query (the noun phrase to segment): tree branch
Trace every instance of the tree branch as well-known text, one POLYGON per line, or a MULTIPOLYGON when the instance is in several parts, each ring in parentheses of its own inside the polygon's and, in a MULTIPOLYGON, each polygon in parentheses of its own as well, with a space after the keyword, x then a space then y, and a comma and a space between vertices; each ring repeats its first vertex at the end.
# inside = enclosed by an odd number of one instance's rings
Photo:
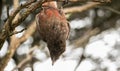
POLYGON ((87 5, 73 7, 68 8, 64 8, 64 12, 67 13, 80 12, 82 12, 89 9, 101 4, 100 2, 90 2, 86 4, 87 5))
POLYGON ((18 47, 25 41, 35 32, 36 26, 35 21, 34 21, 25 32, 25 34, 20 38, 16 38, 14 34, 11 38, 12 39, 10 43, 9 49, 7 53, 4 57, 0 59, 0 71, 4 71, 4 69, 9 61, 12 57, 14 55, 15 51, 17 48, 18 47))
POLYGON ((86 43, 88 43, 90 37, 95 35, 99 33, 100 31, 100 29, 99 28, 96 28, 92 29, 87 29, 89 30, 85 32, 87 33, 83 34, 85 35, 73 41, 71 45, 75 45, 75 47, 77 47, 81 46, 85 47, 86 43))
MULTIPOLYGON (((68 0, 68 2, 92 2, 90 1, 95 2, 111 2, 111 0, 68 0)), ((62 2, 66 0, 57 0, 57 1, 58 1, 62 2)), ((51 1, 52 1, 52 0, 48 0, 51 1)), ((55 2, 56 0, 54 0, 55 2)))
POLYGON ((19 6, 15 11, 11 13, 9 17, 5 23, 4 27, 3 28, 0 32, 0 50, 1 48, 2 47, 4 42, 6 38, 8 38, 10 34, 15 28, 16 27, 19 25, 20 25, 20 23, 24 21, 28 15, 34 11, 39 7, 41 7, 42 4, 44 0, 40 0, 40 1, 34 3, 34 5, 33 5, 26 10, 22 15, 18 17, 18 20, 17 20, 13 22, 12 22, 17 13, 22 9, 27 6, 31 4, 32 3, 33 3, 34 0, 33 0, 30 2, 28 2, 24 4, 19 6), (11 24, 12 28, 12 30, 10 30, 10 28, 9 24, 11 24))
POLYGON ((12 71, 14 71, 19 68, 20 68, 24 65, 29 61, 31 60, 33 56, 33 52, 37 47, 38 46, 34 46, 34 47, 30 49, 26 57, 27 58, 24 58, 15 68, 14 67, 12 71))

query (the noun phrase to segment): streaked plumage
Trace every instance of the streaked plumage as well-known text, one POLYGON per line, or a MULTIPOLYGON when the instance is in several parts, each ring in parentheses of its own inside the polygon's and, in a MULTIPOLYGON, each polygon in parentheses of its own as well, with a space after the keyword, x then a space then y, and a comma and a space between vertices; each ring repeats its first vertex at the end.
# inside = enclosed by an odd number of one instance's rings
POLYGON ((65 50, 66 46, 66 41, 68 38, 70 30, 70 27, 68 21, 66 19, 64 14, 62 10, 56 8, 57 6, 53 5, 57 3, 56 2, 50 2, 43 4, 43 10, 39 11, 41 12, 36 15, 36 20, 37 26, 40 36, 42 39, 42 40, 46 42, 50 53, 51 59, 53 63, 54 65, 54 63, 65 50))

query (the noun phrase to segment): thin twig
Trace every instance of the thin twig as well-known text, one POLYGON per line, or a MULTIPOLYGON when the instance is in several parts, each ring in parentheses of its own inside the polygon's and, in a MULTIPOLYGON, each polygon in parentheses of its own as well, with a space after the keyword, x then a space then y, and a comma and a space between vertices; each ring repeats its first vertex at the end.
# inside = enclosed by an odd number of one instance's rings
POLYGON ((14 32, 10 34, 10 36, 20 33, 27 29, 28 28, 25 28, 19 31, 14 31, 14 32))
MULTIPOLYGON (((9 5, 6 5, 7 11, 7 19, 6 20, 10 17, 9 14, 9 5)), ((9 23, 10 30, 9 28, 10 32, 11 32, 12 27, 11 24, 13 23, 9 23)))
POLYGON ((102 3, 98 2, 90 2, 86 4, 87 5, 73 7, 68 8, 64 8, 64 12, 67 13, 80 12, 82 12, 89 9, 94 7, 102 3))
POLYGON ((5 24, 6 26, 9 22, 10 24, 14 18, 20 10, 24 8, 34 2, 34 0, 30 1, 32 0, 28 1, 24 4, 21 5, 16 8, 16 11, 15 9, 12 13, 11 11, 10 17, 5 24))
POLYGON ((112 12, 116 13, 116 14, 120 15, 120 11, 117 10, 111 7, 105 6, 100 6, 97 8, 101 8, 109 10, 112 12))
POLYGON ((84 54, 85 52, 85 48, 83 48, 83 51, 81 56, 78 62, 78 63, 75 68, 74 71, 76 71, 79 66, 81 63, 85 58, 84 54))
MULTIPOLYGON (((68 2, 103 2, 104 3, 111 2, 111 0, 68 0, 68 2)), ((64 2, 66 0, 56 0, 59 2, 64 2)), ((49 0, 51 1, 53 0, 49 0)))
POLYGON ((6 7, 7 11, 7 18, 9 18, 9 7, 10 6, 6 5, 7 9, 6 7))

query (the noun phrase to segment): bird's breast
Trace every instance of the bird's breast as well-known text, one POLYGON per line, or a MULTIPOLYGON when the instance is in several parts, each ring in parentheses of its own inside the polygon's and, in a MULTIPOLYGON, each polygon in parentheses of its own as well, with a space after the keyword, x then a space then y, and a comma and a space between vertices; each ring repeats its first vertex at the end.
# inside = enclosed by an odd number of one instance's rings
POLYGON ((62 39, 66 40, 66 39, 68 35, 69 29, 68 31, 69 28, 68 27, 66 18, 59 13, 58 10, 54 9, 46 9, 42 11, 41 11, 39 15, 38 16, 39 20, 40 18, 39 22, 39 26, 38 26, 40 30, 39 29, 40 34, 43 38, 43 39, 51 41, 53 40, 62 39))

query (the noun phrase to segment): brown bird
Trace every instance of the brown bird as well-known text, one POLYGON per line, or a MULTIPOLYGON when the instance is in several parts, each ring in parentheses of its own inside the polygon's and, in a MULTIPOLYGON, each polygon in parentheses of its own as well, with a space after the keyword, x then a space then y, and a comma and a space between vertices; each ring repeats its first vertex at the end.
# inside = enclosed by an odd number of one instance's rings
POLYGON ((46 42, 49 50, 52 62, 53 65, 54 63, 60 56, 65 50, 66 48, 66 41, 68 38, 70 30, 70 27, 68 21, 66 20, 64 12, 60 9, 57 8, 57 4, 56 1, 52 1, 48 2, 42 4, 42 9, 36 16, 37 29, 38 29, 41 39, 46 42))

